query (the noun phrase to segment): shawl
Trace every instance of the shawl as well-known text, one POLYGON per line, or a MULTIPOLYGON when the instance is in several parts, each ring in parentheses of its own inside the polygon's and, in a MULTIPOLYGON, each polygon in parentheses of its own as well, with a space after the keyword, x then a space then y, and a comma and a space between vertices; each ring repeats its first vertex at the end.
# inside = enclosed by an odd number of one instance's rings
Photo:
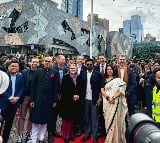
MULTIPOLYGON (((126 64, 124 67, 124 79, 123 79, 126 84, 128 84, 128 68, 126 64)), ((118 68, 118 77, 121 78, 121 74, 120 69, 121 69, 119 65, 118 68)))

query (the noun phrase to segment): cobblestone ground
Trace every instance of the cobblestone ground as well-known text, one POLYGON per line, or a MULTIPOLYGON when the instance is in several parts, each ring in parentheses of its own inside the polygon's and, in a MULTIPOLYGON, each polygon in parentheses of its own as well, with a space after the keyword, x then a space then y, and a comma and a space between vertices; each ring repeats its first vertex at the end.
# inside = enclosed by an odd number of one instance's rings
MULTIPOLYGON (((15 143, 16 140, 18 136, 18 129, 17 131, 18 128, 17 119, 15 119, 13 124, 12 129, 10 136, 10 138, 8 142, 9 143, 15 143)), ((61 119, 59 116, 57 122, 57 128, 56 126, 57 130, 60 130, 61 120, 61 119)), ((47 143, 47 134, 46 132, 45 141, 47 143)), ((25 124, 25 128, 26 130, 26 126, 25 124)), ((25 132, 24 130, 24 134, 25 136, 25 132)), ((24 143, 25 143, 25 142, 24 141, 24 143)))
MULTIPOLYGON (((12 129, 10 136, 9 142, 7 143, 15 143, 16 139, 18 136, 17 132, 18 133, 17 127, 18 128, 17 120, 15 118, 12 129)), ((62 121, 60 117, 58 117, 57 124, 56 123, 57 127, 56 126, 57 130, 60 130, 61 123, 62 121)), ((46 132, 45 141, 47 143, 47 134, 46 132)), ((141 112, 145 113, 145 111, 143 110, 139 111, 136 112, 141 112)), ((24 134, 25 136, 25 132, 24 130, 24 134)), ((26 124, 25 127, 26 129, 26 124)))

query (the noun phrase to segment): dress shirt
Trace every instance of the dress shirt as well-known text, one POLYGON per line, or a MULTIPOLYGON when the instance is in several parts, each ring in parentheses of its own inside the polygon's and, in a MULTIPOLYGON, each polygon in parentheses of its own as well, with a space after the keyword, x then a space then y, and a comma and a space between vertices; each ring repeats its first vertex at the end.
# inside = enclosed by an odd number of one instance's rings
POLYGON ((92 100, 92 93, 90 81, 92 73, 93 72, 88 72, 87 70, 87 82, 86 95, 85 99, 90 100, 92 100))

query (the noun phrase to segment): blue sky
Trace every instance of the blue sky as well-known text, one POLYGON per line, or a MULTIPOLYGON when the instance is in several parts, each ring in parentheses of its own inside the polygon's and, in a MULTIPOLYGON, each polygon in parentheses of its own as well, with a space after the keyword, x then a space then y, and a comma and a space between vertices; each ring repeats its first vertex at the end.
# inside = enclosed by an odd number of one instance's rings
MULTIPOLYGON (((144 26, 144 34, 150 33, 151 34, 154 36, 160 41, 160 25, 159 27, 160 21, 159 11, 160 7, 160 0, 93 0, 93 3, 94 13, 99 14, 99 17, 108 19, 110 23, 110 31, 116 31, 119 29, 118 28, 122 27, 123 21, 131 18, 132 15, 137 15, 137 14, 141 16, 142 22, 144 26)), ((84 20, 88 19, 87 18, 88 13, 90 13, 91 9, 90 11, 91 0, 85 0, 83 1, 84 5, 84 20)), ((60 8, 61 0, 52 0, 59 4, 59 7, 57 8, 60 8)), ((0 3, 3 3, 12 0, 0 0, 0 3)))

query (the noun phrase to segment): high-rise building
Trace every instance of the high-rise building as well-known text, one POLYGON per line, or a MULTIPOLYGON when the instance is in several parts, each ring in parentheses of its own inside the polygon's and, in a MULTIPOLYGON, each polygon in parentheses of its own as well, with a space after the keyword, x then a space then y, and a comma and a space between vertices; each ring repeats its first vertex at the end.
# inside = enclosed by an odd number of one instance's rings
POLYGON ((73 0, 62 0, 61 6, 61 10, 67 13, 73 14, 72 13, 72 6, 73 0))
POLYGON ((77 17, 77 18, 82 20, 83 18, 83 0, 62 0, 61 6, 61 10, 67 12, 65 13, 70 13, 71 14, 75 17, 77 17))
POLYGON ((138 15, 133 15, 132 17, 131 15, 131 20, 127 20, 123 21, 123 31, 126 36, 130 38, 128 39, 130 39, 135 42, 141 42, 145 39, 144 38, 143 26, 141 22, 141 17, 138 15))
POLYGON ((83 0, 73 0, 72 7, 72 15, 78 18, 79 19, 83 20, 83 0))
MULTIPOLYGON (((109 31, 109 20, 105 19, 103 19, 99 18, 99 15, 97 14, 93 14, 93 25, 102 25, 100 26, 104 27, 104 28, 108 33, 109 31)), ((91 21, 91 16, 90 13, 87 17, 87 20, 89 24, 91 21)))
POLYGON ((126 20, 124 21, 123 22, 123 33, 128 37, 130 37, 131 33, 131 20, 126 20))

